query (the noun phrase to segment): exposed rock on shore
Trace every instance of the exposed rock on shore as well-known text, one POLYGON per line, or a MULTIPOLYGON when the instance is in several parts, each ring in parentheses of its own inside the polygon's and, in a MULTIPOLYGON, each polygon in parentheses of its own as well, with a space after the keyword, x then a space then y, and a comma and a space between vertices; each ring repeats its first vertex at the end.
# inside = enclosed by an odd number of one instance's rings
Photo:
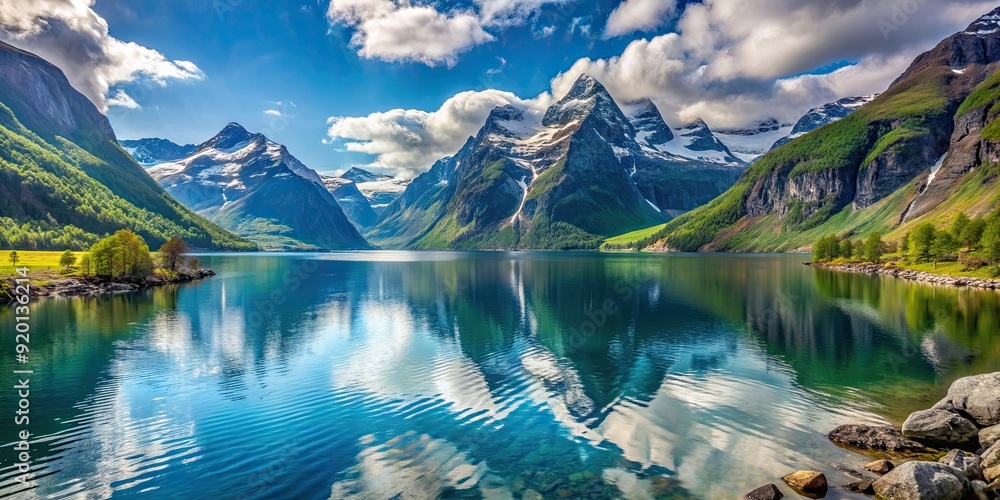
MULTIPOLYGON (((68 297, 98 295, 108 293, 133 292, 144 289, 168 284, 183 283, 197 280, 216 275, 212 270, 202 268, 194 272, 186 273, 179 273, 175 276, 169 278, 156 274, 141 278, 127 277, 115 278, 93 277, 68 277, 43 285, 35 283, 30 284, 30 293, 32 297, 68 297)), ((0 301, 10 301, 11 297, 0 297, 0 301)), ((8 282, 14 283, 13 279, 9 279, 8 282)))
POLYGON ((949 276, 945 275, 905 269, 897 267, 887 267, 879 264, 865 263, 832 264, 820 263, 813 263, 812 266, 831 270, 865 274, 875 274, 889 276, 913 281, 917 281, 946 286, 988 289, 1000 289, 1000 280, 993 279, 949 276))

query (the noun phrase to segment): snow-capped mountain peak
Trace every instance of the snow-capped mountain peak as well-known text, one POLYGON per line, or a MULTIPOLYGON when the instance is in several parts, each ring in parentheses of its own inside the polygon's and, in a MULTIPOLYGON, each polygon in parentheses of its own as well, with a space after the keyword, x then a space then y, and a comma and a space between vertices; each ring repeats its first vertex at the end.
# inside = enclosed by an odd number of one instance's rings
POLYGON ((715 136, 729 148, 736 156, 745 161, 752 162, 768 151, 776 141, 788 135, 792 128, 792 124, 782 124, 772 117, 754 122, 747 127, 743 128, 715 130, 715 136))
POLYGON ((1000 32, 1000 8, 998 8, 977 20, 970 25, 963 34, 968 35, 972 35, 982 37, 995 34, 1000 32))
POLYGON ((664 121, 660 112, 654 103, 648 99, 644 99, 637 102, 625 105, 624 109, 636 132, 636 140, 642 146, 655 149, 659 146, 666 144, 673 140, 674 136, 669 127, 664 121))

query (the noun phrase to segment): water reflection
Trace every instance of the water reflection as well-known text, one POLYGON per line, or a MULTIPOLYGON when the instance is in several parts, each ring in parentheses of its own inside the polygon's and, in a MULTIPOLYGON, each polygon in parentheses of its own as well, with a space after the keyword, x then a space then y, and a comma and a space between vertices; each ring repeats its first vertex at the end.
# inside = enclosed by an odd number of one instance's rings
MULTIPOLYGON (((889 279, 812 270, 797 256, 684 256, 388 252, 354 254, 206 256, 202 259, 220 274, 202 283, 110 297, 46 301, 36 305, 33 351, 39 372, 32 424, 42 476, 24 496, 87 494, 101 497, 142 492, 174 497, 242 492, 245 498, 410 497, 442 496, 506 498, 552 497, 729 498, 798 468, 816 468, 845 481, 833 464, 859 465, 864 459, 829 444, 822 434, 843 422, 894 420, 938 397, 950 380, 965 374, 999 369, 1000 293, 937 288, 889 279)), ((9 452, 0 463, 0 495, 18 492, 9 452)), ((13 405, 10 393, 2 393, 0 405, 13 405)), ((10 359, 1 359, 0 369, 10 372, 10 359)))

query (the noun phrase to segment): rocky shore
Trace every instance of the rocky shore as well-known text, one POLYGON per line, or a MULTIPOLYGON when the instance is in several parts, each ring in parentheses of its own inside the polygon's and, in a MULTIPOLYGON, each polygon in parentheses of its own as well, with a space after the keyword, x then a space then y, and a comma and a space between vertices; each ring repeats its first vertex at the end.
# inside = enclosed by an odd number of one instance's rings
MULTIPOLYGON (((946 396, 931 408, 911 413, 900 429, 889 426, 843 425, 830 432, 827 437, 838 446, 881 458, 863 466, 860 470, 836 467, 846 475, 854 477, 853 481, 834 486, 886 500, 1000 500, 1000 372, 962 378, 952 384, 946 396)), ((812 471, 796 471, 784 477, 784 482, 796 492, 810 498, 824 498, 830 486, 824 474, 812 471)), ((745 497, 754 500, 774 500, 784 496, 774 484, 768 484, 748 493, 745 497)))
MULTIPOLYGON (((202 279, 216 275, 212 270, 203 268, 193 272, 184 272, 170 278, 156 274, 141 278, 129 277, 114 278, 94 277, 68 277, 41 284, 37 281, 32 281, 29 292, 32 297, 63 297, 90 296, 111 293, 132 292, 148 288, 170 284, 183 283, 202 279)), ((9 290, 13 290, 16 285, 14 278, 6 278, 4 282, 4 293, 0 295, 0 302, 9 302, 14 299, 9 290)))
POLYGON ((838 264, 812 263, 811 266, 838 271, 868 274, 876 274, 946 286, 991 289, 1000 289, 1000 279, 961 277, 952 276, 905 269, 893 266, 887 266, 869 263, 856 263, 838 264))

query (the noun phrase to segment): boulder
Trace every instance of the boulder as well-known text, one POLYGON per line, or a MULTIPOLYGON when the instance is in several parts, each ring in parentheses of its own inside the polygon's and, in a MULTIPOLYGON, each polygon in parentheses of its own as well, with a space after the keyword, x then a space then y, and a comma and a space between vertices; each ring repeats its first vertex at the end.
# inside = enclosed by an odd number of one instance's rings
POLYGON ((1000 425, 994 425, 980 430, 979 435, 979 442, 981 447, 985 449, 989 448, 995 443, 1000 440, 1000 425))
POLYGON ((976 500, 990 500, 990 496, 989 489, 986 483, 982 481, 977 480, 970 483, 970 494, 969 498, 976 500))
POLYGON ((980 427, 987 427, 1000 424, 1000 372, 991 373, 961 378, 953 383, 950 387, 946 397, 933 407, 936 409, 953 410, 970 419, 980 427))
POLYGON ((978 441, 979 430, 974 423, 954 413, 943 410, 930 409, 911 413, 902 426, 902 435, 907 438, 930 444, 945 444, 955 446, 967 446, 978 441))
POLYGON ((755 489, 747 494, 746 497, 749 500, 776 500, 780 499, 784 496, 774 484, 768 484, 755 489))
POLYGON ((875 479, 873 478, 864 478, 857 481, 849 483, 844 485, 844 488, 854 492, 870 495, 875 495, 874 485, 875 479))
POLYGON ((814 496, 821 497, 825 495, 828 489, 828 483, 825 475, 819 472, 802 470, 785 476, 783 479, 787 484, 798 491, 810 496, 814 496))
POLYGON ((1000 441, 996 442, 982 454, 982 459, 981 466, 984 472, 984 476, 987 482, 991 483, 1000 479, 1000 441))
POLYGON ((877 497, 886 500, 963 500, 969 489, 969 481, 960 471, 944 464, 933 462, 923 462, 914 461, 901 464, 875 482, 874 487, 877 497))
POLYGON ((923 445, 904 437, 900 431, 890 426, 878 426, 850 424, 840 426, 831 431, 827 437, 833 442, 839 445, 864 450, 875 450, 895 452, 920 451, 924 449, 923 445))
POLYGON ((950 466, 963 472, 967 479, 971 481, 983 478, 982 458, 976 455, 967 453, 961 450, 956 449, 951 451, 939 460, 940 463, 950 466))
POLYGON ((863 468, 867 470, 876 474, 883 475, 889 472, 894 469, 894 465, 891 461, 882 459, 883 460, 877 460, 866 464, 863 468))

